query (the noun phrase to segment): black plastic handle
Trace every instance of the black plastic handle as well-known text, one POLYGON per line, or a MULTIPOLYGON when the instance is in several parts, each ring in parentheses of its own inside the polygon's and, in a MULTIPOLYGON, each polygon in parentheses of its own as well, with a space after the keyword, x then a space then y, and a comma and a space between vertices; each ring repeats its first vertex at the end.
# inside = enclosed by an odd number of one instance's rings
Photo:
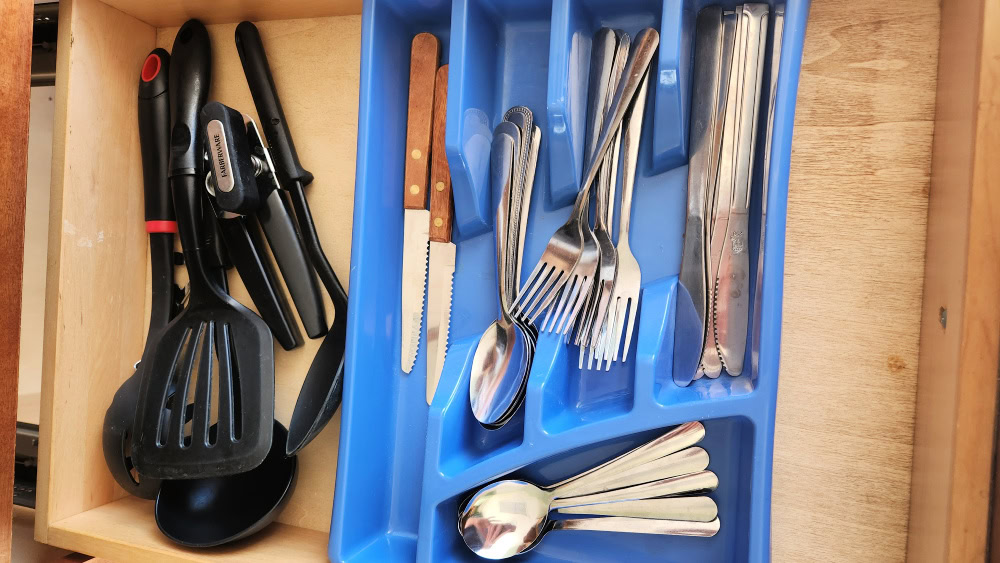
POLYGON ((245 20, 236 27, 235 41, 244 71, 267 141, 270 146, 279 181, 286 189, 293 179, 307 185, 313 181, 313 174, 301 167, 276 90, 271 72, 258 30, 254 24, 245 20))
POLYGON ((202 156, 199 144, 198 123, 200 109, 206 102, 211 80, 211 45, 208 33, 203 24, 196 20, 188 20, 178 31, 172 50, 172 62, 169 75, 170 109, 173 120, 171 131, 170 164, 170 177, 196 174, 198 163, 202 156))
POLYGON ((201 109, 201 129, 205 136, 206 149, 209 155, 212 178, 215 185, 215 196, 217 204, 224 210, 243 215, 252 214, 260 207, 260 191, 255 177, 246 127, 241 112, 212 100, 201 109))
POLYGON ((326 334, 328 329, 324 306, 316 275, 296 231, 295 223, 285 204, 280 190, 274 190, 266 198, 263 204, 256 214, 289 292, 301 319, 307 335, 311 338, 317 338, 326 334))
POLYGON ((174 42, 169 77, 171 116, 170 184, 186 266, 190 277, 192 302, 200 297, 205 288, 221 289, 207 270, 202 252, 206 245, 203 211, 203 178, 198 178, 202 157, 197 126, 199 113, 207 98, 211 77, 211 43, 205 26, 196 20, 188 20, 178 31, 174 42))
MULTIPOLYGON (((168 89, 168 72, 170 55, 163 49, 158 48, 150 52, 141 69, 138 91, 138 122, 144 186, 145 221, 175 221, 168 183, 170 113, 168 89)), ((172 225, 168 228, 160 224, 161 229, 153 232, 163 232, 175 229, 172 225)))
POLYGON ((259 229, 252 218, 241 216, 227 218, 219 218, 218 222, 231 258, 249 294, 261 317, 268 325, 273 335, 284 349, 289 350, 302 345, 302 337, 290 306, 283 290, 277 280, 277 275, 260 234, 259 229))

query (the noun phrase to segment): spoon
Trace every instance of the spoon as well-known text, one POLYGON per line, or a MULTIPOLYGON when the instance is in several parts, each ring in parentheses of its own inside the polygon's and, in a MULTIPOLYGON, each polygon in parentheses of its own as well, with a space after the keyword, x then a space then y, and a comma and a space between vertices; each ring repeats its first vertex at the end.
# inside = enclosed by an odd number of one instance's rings
MULTIPOLYGON (((684 487, 679 488, 670 478, 703 472, 708 463, 708 454, 702 448, 692 448, 667 456, 650 464, 656 467, 641 466, 620 478, 614 478, 594 486, 597 494, 572 496, 570 487, 543 488, 522 480, 504 480, 487 485, 474 494, 459 517, 459 527, 463 530, 483 516, 502 527, 511 524, 510 532, 524 538, 532 530, 538 531, 545 524, 550 511, 570 507, 602 503, 600 495, 608 491, 624 494, 624 500, 638 500, 676 494, 679 489, 683 492, 692 492, 684 487), (639 484, 641 491, 630 491, 626 488, 639 484)), ((694 490, 702 490, 706 487, 698 481, 694 490)))
POLYGON ((487 538, 491 526, 489 522, 481 522, 481 527, 474 530, 475 536, 464 537, 466 543, 478 556, 488 559, 505 559, 528 551, 534 548, 548 532, 555 530, 575 530, 681 536, 710 537, 715 536, 721 527, 718 519, 708 522, 698 522, 619 517, 599 517, 597 518, 553 520, 531 541, 525 544, 502 543, 492 542, 487 545, 482 539, 487 538))
POLYGON ((464 538, 470 528, 481 527, 483 517, 493 525, 491 534, 523 539, 537 537, 547 523, 549 512, 555 509, 617 501, 639 500, 703 490, 710 490, 717 486, 717 480, 712 472, 705 472, 710 459, 704 449, 692 446, 704 437, 704 426, 697 421, 677 427, 655 439, 596 467, 549 487, 540 487, 521 480, 505 480, 490 484, 477 491, 460 509, 458 525, 464 538), (686 480, 670 479, 688 475, 686 480))
POLYGON ((508 231, 508 217, 513 160, 517 152, 515 143, 517 139, 499 129, 494 136, 491 153, 491 163, 493 186, 502 185, 501 199, 497 212, 495 229, 496 235, 498 284, 500 305, 500 317, 489 326, 481 337, 474 356, 470 384, 470 403, 474 416, 483 426, 494 427, 509 413, 511 405, 515 403, 527 370, 528 344, 523 330, 513 320, 510 313, 509 297, 505 287, 508 255, 505 243, 508 231))
POLYGON ((271 447, 264 461, 256 468, 240 474, 189 480, 163 480, 155 505, 155 518, 160 531, 173 541, 190 547, 212 547, 239 540, 259 531, 272 522, 290 497, 294 486, 297 470, 297 457, 285 455, 288 431, 275 419, 271 447))

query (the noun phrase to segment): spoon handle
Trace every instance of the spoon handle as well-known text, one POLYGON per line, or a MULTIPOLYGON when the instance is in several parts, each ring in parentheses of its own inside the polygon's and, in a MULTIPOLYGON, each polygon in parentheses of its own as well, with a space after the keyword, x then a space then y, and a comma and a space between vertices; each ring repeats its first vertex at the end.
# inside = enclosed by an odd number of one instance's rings
POLYGON ((701 471, 701 472, 661 479, 657 481, 594 494, 575 497, 555 499, 549 506, 553 509, 561 509, 573 507, 629 500, 639 500, 693 493, 698 492, 707 492, 715 490, 719 483, 718 477, 711 471, 701 471))
POLYGON ((665 520, 675 520, 701 522, 710 522, 718 517, 718 509, 715 501, 705 495, 697 497, 683 497, 656 499, 630 500, 577 507, 557 509, 557 513, 596 516, 611 516, 665 520))
POLYGON ((607 481, 616 480, 623 472, 675 453, 699 443, 705 435, 705 429, 702 423, 696 421, 683 424, 653 440, 589 470, 548 487, 556 497, 570 496, 600 491, 599 484, 607 481))
POLYGON ((601 517, 595 518, 558 520, 553 522, 552 530, 577 530, 664 535, 711 537, 717 534, 720 528, 720 523, 717 518, 710 522, 700 522, 661 520, 621 517, 601 517))

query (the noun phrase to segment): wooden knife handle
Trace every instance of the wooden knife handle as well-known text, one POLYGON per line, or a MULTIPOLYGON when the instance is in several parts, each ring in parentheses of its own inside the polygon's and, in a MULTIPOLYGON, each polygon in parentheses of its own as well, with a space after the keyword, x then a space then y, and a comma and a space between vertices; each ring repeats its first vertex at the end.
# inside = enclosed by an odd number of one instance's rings
POLYGON ((407 122, 406 148, 404 174, 404 209, 426 209, 428 180, 434 93, 434 81, 439 59, 439 40, 431 33, 419 33, 412 40, 407 122))
POLYGON ((447 102, 448 64, 438 68, 435 80, 434 107, 432 134, 430 185, 430 210, 431 222, 429 230, 429 240, 437 242, 450 242, 452 235, 452 189, 445 145, 445 137, 447 113, 447 102))

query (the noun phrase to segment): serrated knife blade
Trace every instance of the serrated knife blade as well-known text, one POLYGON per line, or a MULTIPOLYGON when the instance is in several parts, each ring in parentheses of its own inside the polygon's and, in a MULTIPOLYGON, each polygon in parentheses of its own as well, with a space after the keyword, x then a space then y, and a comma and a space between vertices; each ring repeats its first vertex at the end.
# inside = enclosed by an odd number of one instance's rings
POLYGON ((426 402, 430 406, 442 373, 447 351, 452 301, 452 290, 456 259, 456 246, 452 241, 452 199, 451 184, 446 152, 445 140, 447 97, 448 65, 438 68, 435 80, 434 107, 431 154, 430 223, 429 228, 430 262, 428 280, 427 363, 426 386, 426 402))
POLYGON ((428 258, 428 227, 430 216, 429 210, 420 210, 406 209, 404 213, 404 235, 402 265, 401 316, 402 322, 401 331, 401 367, 404 373, 410 373, 415 363, 419 345, 423 313, 424 295, 428 258))
POLYGON ((427 374, 426 399, 429 406, 433 398, 443 369, 448 343, 452 302, 453 277, 455 273, 456 245, 451 243, 432 242, 430 244, 430 264, 428 289, 427 358, 427 374))
POLYGON ((403 206, 404 210, 403 247, 401 282, 401 370, 409 374, 415 363, 419 346, 428 255, 430 213, 427 207, 427 190, 429 169, 435 74, 437 70, 440 47, 438 39, 430 33, 419 33, 412 40, 405 154, 403 206))

